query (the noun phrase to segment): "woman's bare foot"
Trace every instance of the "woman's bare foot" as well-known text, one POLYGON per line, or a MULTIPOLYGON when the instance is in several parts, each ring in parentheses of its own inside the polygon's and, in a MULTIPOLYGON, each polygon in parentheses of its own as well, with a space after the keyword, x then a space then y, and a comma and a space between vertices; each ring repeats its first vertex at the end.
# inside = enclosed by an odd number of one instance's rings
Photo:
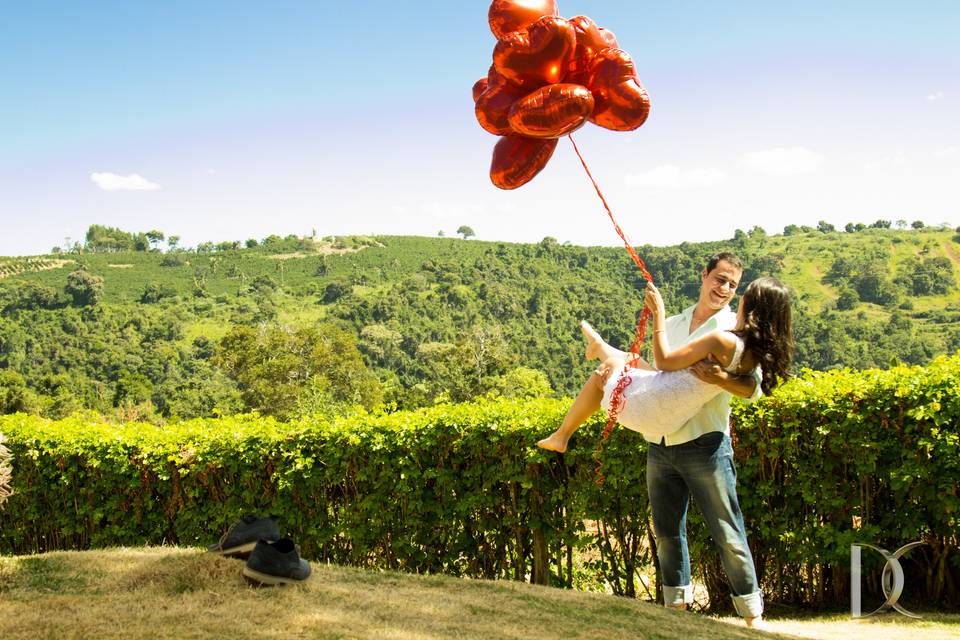
POLYGON ((565 452, 568 444, 569 438, 559 432, 555 432, 548 437, 537 442, 537 446, 544 449, 561 453, 565 452))
POLYGON ((587 342, 586 351, 586 360, 602 359, 604 342, 600 335, 596 332, 590 324, 584 320, 580 322, 580 328, 587 342))

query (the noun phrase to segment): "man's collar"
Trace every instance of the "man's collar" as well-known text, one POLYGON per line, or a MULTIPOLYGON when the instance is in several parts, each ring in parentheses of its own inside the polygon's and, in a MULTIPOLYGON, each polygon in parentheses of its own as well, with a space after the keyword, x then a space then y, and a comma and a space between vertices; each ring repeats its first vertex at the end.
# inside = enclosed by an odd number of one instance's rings
MULTIPOLYGON (((694 303, 682 311, 681 317, 688 323, 692 320, 694 312, 698 303, 694 303)), ((729 313, 732 312, 729 303, 721 309, 714 312, 711 316, 707 318, 706 322, 715 317, 718 313, 725 312, 729 313)))

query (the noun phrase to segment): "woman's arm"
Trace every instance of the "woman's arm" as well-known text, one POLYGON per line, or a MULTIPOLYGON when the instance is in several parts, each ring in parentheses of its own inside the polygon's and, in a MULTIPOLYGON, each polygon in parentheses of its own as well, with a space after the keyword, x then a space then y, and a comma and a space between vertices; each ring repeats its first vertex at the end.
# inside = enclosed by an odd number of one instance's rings
POLYGON ((658 369, 664 371, 675 371, 687 368, 700 361, 708 358, 717 359, 717 354, 723 347, 720 331, 713 331, 682 346, 672 351, 667 350, 667 342, 664 331, 655 329, 653 339, 655 362, 658 369))
POLYGON ((663 371, 674 371, 687 368, 700 361, 707 358, 712 358, 716 361, 721 361, 717 354, 725 350, 723 331, 713 331, 670 352, 665 334, 665 310, 661 295, 657 289, 652 283, 648 283, 645 298, 645 306, 651 309, 653 317, 653 339, 654 361, 657 368, 663 371))

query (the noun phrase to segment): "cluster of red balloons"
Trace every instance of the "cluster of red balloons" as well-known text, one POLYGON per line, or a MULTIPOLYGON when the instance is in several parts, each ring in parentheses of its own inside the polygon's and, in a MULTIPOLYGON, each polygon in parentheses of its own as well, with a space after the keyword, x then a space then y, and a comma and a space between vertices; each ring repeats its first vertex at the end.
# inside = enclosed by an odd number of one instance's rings
POLYGON ((557 0, 493 0, 489 10, 489 26, 498 41, 493 52, 493 63, 486 77, 479 80, 473 86, 476 116, 481 126, 490 133, 502 136, 494 148, 490 174, 493 184, 502 189, 514 189, 528 182, 542 170, 554 152, 559 137, 571 133, 589 121, 607 129, 625 131, 636 129, 646 121, 650 106, 649 96, 638 80, 633 62, 629 55, 618 47, 613 33, 598 26, 587 16, 578 16, 568 20, 558 16, 557 0))

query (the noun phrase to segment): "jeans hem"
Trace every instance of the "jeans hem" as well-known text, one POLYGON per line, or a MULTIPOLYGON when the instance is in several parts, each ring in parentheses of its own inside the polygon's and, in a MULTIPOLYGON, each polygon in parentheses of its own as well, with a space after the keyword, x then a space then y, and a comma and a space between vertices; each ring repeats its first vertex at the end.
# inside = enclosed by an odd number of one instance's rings
POLYGON ((693 585, 688 585, 676 587, 665 585, 663 586, 664 606, 674 606, 684 604, 689 604, 693 602, 693 585))
POLYGON ((758 617, 762 615, 764 608, 763 603, 762 592, 758 591, 751 594, 741 596, 733 595, 732 599, 735 610, 740 617, 749 618, 758 617))

